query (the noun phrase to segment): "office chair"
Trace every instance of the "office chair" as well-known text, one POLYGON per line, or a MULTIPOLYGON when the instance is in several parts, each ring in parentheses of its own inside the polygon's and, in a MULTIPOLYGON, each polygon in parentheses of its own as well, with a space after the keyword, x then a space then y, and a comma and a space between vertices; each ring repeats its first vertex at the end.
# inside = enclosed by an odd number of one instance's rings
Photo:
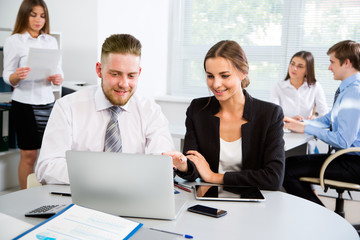
POLYGON ((30 188, 40 186, 41 186, 43 185, 39 182, 38 181, 35 174, 36 173, 32 173, 28 175, 27 178, 27 189, 30 188))
MULTIPOLYGON (((351 183, 333 180, 328 179, 324 179, 324 175, 327 167, 332 161, 341 155, 352 152, 360 152, 360 147, 353 147, 351 148, 343 149, 336 152, 328 157, 323 164, 321 169, 319 178, 303 177, 300 178, 300 181, 308 182, 312 184, 316 184, 321 186, 325 193, 329 189, 335 189, 338 194, 336 201, 335 212, 341 216, 345 218, 344 206, 344 202, 343 195, 344 191, 348 191, 350 196, 350 191, 360 191, 360 184, 351 183)), ((353 225, 360 235, 360 224, 358 225, 353 225)))

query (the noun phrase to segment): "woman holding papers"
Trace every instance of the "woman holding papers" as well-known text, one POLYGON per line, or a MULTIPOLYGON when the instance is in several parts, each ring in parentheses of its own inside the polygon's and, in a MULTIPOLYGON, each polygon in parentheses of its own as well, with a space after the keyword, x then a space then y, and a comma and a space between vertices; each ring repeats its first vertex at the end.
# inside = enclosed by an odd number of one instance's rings
POLYGON ((4 80, 14 88, 12 99, 12 106, 11 110, 16 131, 18 145, 21 155, 18 172, 20 185, 21 188, 26 188, 26 180, 28 175, 33 172, 34 164, 37 157, 37 151, 41 146, 43 133, 55 99, 52 89, 52 84, 61 85, 63 78, 60 61, 55 72, 50 76, 42 78, 37 77, 38 73, 37 70, 29 68, 27 62, 30 48, 53 49, 59 49, 55 38, 49 35, 49 16, 47 6, 43 0, 24 0, 21 5, 18 13, 13 33, 6 41, 4 47, 4 69, 3 76, 4 80))
POLYGON ((273 89, 271 96, 271 102, 280 105, 282 108, 285 116, 299 120, 310 119, 314 119, 316 115, 322 116, 328 112, 328 108, 325 97, 324 91, 319 82, 316 82, 314 66, 314 59, 311 52, 301 51, 294 54, 290 61, 287 74, 284 80, 277 83, 273 89))
POLYGON ((192 181, 199 177, 206 182, 220 184, 231 185, 256 186, 262 189, 279 190, 282 184, 284 173, 283 113, 280 106, 253 98, 245 89, 250 83, 248 75, 249 67, 245 53, 238 43, 227 40, 218 42, 208 52, 205 57, 204 66, 207 77, 207 85, 215 96, 194 99, 188 108, 186 114, 186 132, 184 144, 184 155, 179 152, 169 152, 164 154, 172 156, 174 166, 178 175, 183 178, 192 181))

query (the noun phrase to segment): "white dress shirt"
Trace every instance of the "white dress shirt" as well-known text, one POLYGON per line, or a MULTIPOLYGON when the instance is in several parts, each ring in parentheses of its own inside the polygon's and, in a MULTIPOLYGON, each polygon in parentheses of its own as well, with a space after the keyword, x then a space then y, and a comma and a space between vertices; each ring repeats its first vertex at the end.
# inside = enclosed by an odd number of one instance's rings
POLYGON ((312 116, 314 108, 316 104, 316 111, 320 116, 324 115, 328 112, 328 108, 325 97, 324 91, 319 82, 317 82, 313 85, 309 86, 306 81, 297 89, 292 85, 289 80, 277 82, 273 89, 270 101, 281 106, 283 110, 285 116, 292 117, 299 115, 305 118, 312 116))
MULTIPOLYGON (((37 38, 33 38, 27 31, 23 34, 14 34, 7 38, 4 45, 4 67, 3 76, 4 80, 7 84, 11 85, 9 78, 16 70, 18 68, 27 66, 27 61, 29 52, 29 48, 58 49, 57 39, 47 34, 40 34, 37 38)), ((54 102, 54 96, 51 85, 51 82, 45 79, 27 79, 21 80, 17 85, 13 86, 14 90, 12 95, 12 99, 19 102, 29 104, 48 104, 54 102)), ((60 61, 55 74, 59 74, 63 75, 61 68, 61 61, 60 61)))
POLYGON ((222 173, 222 174, 229 171, 234 172, 240 172, 242 168, 242 138, 232 142, 228 142, 220 138, 220 151, 219 164, 219 168, 218 173, 222 173))
MULTIPOLYGON (((112 105, 106 98, 100 86, 95 86, 65 96, 56 101, 48 122, 44 135, 43 141, 35 171, 38 180, 43 183, 52 184, 69 184, 68 172, 64 153, 68 150, 93 151, 102 152, 104 148, 105 133, 110 117, 110 113, 108 109, 112 105)), ((154 101, 140 97, 135 93, 120 113, 118 119, 122 141, 122 152, 129 153, 159 154, 165 152, 174 150, 174 144, 168 126, 168 121, 161 111, 161 108, 154 101)))

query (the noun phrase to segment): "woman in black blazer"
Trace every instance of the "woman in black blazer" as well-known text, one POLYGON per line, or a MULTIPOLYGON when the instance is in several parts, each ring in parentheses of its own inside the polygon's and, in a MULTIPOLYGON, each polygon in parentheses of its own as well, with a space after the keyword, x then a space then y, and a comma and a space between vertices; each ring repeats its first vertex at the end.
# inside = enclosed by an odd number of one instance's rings
POLYGON ((176 172, 180 177, 192 181, 200 176, 205 182, 229 185, 256 186, 261 189, 274 190, 279 190, 282 184, 284 175, 284 164, 283 115, 281 107, 251 97, 248 92, 243 89, 249 85, 248 72, 249 68, 246 56, 240 45, 233 41, 220 41, 209 50, 204 61, 204 66, 207 76, 207 84, 214 96, 193 100, 186 112, 186 132, 184 144, 184 155, 178 152, 169 152, 164 154, 172 156, 176 172))

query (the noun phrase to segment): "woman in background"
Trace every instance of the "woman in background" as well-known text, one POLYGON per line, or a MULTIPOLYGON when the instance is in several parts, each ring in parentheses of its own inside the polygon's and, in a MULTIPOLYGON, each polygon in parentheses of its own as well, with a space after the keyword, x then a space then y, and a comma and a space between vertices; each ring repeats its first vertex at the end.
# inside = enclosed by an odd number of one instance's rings
POLYGON ((283 113, 280 106, 253 98, 245 89, 250 83, 248 76, 249 67, 245 53, 238 43, 234 41, 220 41, 209 50, 204 59, 204 68, 207 75, 207 85, 215 96, 194 99, 188 108, 186 114, 186 133, 184 143, 184 153, 186 157, 180 152, 169 152, 164 154, 172 156, 174 166, 178 175, 183 178, 192 181, 200 176, 205 182, 229 185, 253 186, 269 190, 279 190, 282 184, 284 173, 283 113))
POLYGON ((320 83, 316 82, 314 66, 314 60, 313 56, 310 52, 300 51, 293 55, 289 64, 288 71, 284 81, 277 82, 273 89, 271 97, 271 102, 280 105, 283 109, 284 115, 287 117, 293 118, 297 120, 312 119, 316 116, 322 116, 328 112, 328 107, 326 103, 325 95, 320 83))
POLYGON ((41 145, 44 130, 55 100, 51 85, 61 85, 63 78, 63 74, 59 63, 56 73, 45 79, 38 79, 35 77, 28 77, 31 70, 27 65, 28 54, 30 48, 59 49, 55 38, 49 35, 50 31, 49 16, 47 6, 43 0, 24 0, 21 5, 18 13, 13 33, 6 41, 4 47, 4 70, 3 77, 6 83, 10 84, 14 89, 12 96, 12 106, 11 111, 16 131, 17 141, 21 156, 18 170, 19 182, 22 189, 26 188, 26 184, 27 176, 34 171, 34 165, 37 158, 37 153, 41 145))

